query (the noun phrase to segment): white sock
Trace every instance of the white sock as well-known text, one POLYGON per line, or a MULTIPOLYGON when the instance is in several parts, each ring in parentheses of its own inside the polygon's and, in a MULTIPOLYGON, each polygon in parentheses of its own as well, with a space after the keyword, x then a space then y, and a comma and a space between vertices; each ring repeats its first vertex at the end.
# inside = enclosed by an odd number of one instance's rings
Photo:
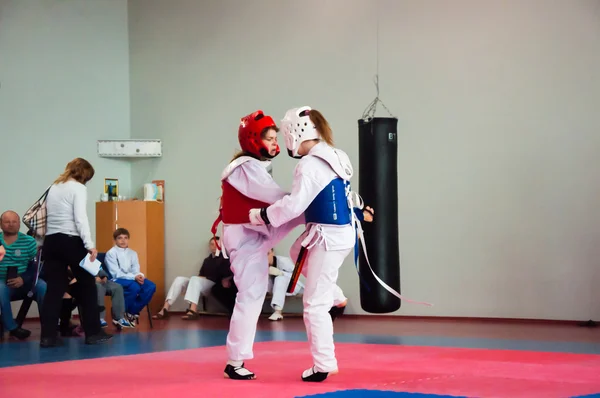
POLYGON ((232 367, 241 367, 243 365, 243 361, 240 361, 229 360, 228 359, 227 364, 234 366, 232 367))

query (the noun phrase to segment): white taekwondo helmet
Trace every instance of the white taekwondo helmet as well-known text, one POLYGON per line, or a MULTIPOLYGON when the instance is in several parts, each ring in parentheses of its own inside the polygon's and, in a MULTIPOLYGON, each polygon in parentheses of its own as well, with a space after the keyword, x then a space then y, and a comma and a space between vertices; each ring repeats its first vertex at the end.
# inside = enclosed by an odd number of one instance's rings
POLYGON ((309 116, 311 109, 309 106, 302 106, 304 107, 294 108, 287 111, 284 117, 281 121, 281 131, 283 131, 285 139, 286 147, 290 156, 296 158, 302 158, 298 154, 299 148, 303 141, 318 139, 321 137, 309 116))

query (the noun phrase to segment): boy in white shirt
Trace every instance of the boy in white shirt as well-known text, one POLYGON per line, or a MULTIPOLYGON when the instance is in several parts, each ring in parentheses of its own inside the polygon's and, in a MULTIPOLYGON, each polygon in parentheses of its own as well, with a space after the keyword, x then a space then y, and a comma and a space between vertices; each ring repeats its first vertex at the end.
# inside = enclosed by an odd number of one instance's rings
POLYGON ((138 321, 140 311, 151 301, 152 297, 156 290, 156 285, 151 281, 145 278, 144 274, 140 272, 140 266, 137 253, 133 250, 128 248, 130 233, 124 228, 118 228, 113 234, 115 245, 106 254, 105 259, 105 263, 111 275, 113 281, 120 284, 123 288, 124 293, 126 314, 130 322, 138 321))

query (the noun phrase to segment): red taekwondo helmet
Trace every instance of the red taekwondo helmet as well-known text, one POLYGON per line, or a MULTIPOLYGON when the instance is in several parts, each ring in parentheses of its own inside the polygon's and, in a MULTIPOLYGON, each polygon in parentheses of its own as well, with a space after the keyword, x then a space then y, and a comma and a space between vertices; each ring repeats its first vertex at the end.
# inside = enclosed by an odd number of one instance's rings
POLYGON ((263 142, 261 135, 264 130, 271 128, 277 130, 277 127, 273 119, 269 116, 264 115, 263 110, 257 110, 257 111, 241 118, 238 134, 238 139, 242 150, 258 157, 273 158, 278 155, 280 151, 279 146, 277 146, 277 153, 273 156, 269 155, 268 149, 263 142))

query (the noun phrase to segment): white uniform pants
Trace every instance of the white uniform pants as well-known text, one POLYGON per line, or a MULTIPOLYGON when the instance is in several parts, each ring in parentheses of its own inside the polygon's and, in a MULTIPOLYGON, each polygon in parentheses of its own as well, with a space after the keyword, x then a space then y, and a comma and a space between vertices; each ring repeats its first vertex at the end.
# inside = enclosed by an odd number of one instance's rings
POLYGON ((190 304, 198 304, 200 296, 208 293, 215 283, 203 277, 195 276, 189 278, 180 276, 175 278, 169 289, 166 299, 169 305, 172 305, 178 296, 185 293, 185 301, 190 304))
POLYGON ((322 372, 332 372, 338 370, 333 337, 333 324, 329 311, 332 307, 343 303, 346 299, 341 289, 336 283, 338 276, 338 272, 344 260, 354 248, 327 251, 322 243, 309 248, 303 268, 303 273, 306 279, 305 283, 303 300, 304 308, 304 320, 311 352, 316 370, 322 372))
POLYGON ((286 296, 294 296, 303 293, 303 288, 298 282, 296 285, 293 294, 287 294, 287 290, 289 283, 291 279, 291 274, 287 273, 282 274, 273 278, 269 278, 269 284, 268 291, 272 293, 271 306, 274 310, 282 310, 284 306, 286 296))
POLYGON ((278 228, 268 227, 255 228, 244 225, 225 225, 223 229, 223 243, 230 258, 231 268, 234 275, 234 282, 238 290, 234 310, 231 318, 229 331, 226 344, 230 363, 236 366, 240 366, 244 360, 253 358, 253 345, 255 337, 257 324, 264 302, 268 287, 268 251, 296 227, 304 222, 303 216, 278 228))
POLYGON ((338 306, 343 303, 347 301, 347 296, 346 298, 341 288, 336 284, 334 287, 333 296, 334 297, 333 306, 338 306))

